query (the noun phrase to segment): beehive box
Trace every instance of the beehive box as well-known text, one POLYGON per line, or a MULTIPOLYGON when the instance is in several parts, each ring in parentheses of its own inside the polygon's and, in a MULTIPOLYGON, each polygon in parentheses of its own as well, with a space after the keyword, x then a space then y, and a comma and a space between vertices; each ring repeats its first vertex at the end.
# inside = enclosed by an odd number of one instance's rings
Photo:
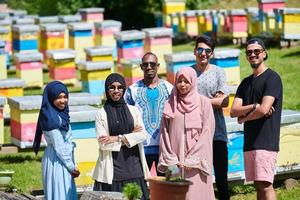
POLYGON ((186 30, 185 31, 188 36, 193 37, 197 36, 198 34, 198 26, 197 15, 197 11, 193 10, 189 10, 184 13, 185 18, 185 22, 186 26, 185 25, 186 30))
POLYGON ((89 61, 113 61, 113 52, 114 48, 109 46, 96 46, 92 47, 86 48, 84 50, 86 54, 86 60, 89 61))
POLYGON ((163 3, 162 8, 163 18, 163 22, 164 26, 169 27, 171 26, 171 20, 169 14, 171 13, 185 11, 185 0, 164 0, 163 3))
POLYGON ((123 73, 126 83, 127 86, 129 86, 138 81, 139 80, 143 79, 144 75, 142 70, 140 66, 141 62, 141 58, 139 59, 123 59, 121 60, 121 64, 123 68, 123 73))
POLYGON ((38 50, 38 35, 39 27, 36 25, 14 25, 13 28, 13 49, 14 53, 23 52, 33 52, 38 50))
POLYGON ((249 7, 245 9, 245 10, 247 14, 247 31, 249 36, 257 36, 259 33, 259 11, 257 7, 249 7))
POLYGON ((4 143, 4 112, 3 108, 4 110, 4 106, 6 103, 6 98, 0 96, 0 148, 4 143))
POLYGON ((176 72, 180 69, 184 67, 190 67, 195 64, 196 64, 195 56, 194 56, 193 52, 178 52, 180 53, 168 54, 164 55, 164 58, 167 65, 167 80, 172 84, 176 83, 175 82, 175 78, 176 72))
POLYGON ((6 58, 5 45, 5 41, 1 40, 0 41, 0 80, 8 78, 7 77, 7 67, 6 58))
POLYGON ((157 27, 159 28, 150 28, 142 29, 142 31, 146 33, 145 45, 144 50, 145 48, 145 52, 150 52, 154 53, 157 57, 160 64, 158 72, 160 74, 166 74, 167 70, 166 69, 166 64, 164 60, 164 54, 171 54, 172 52, 172 40, 173 32, 171 28, 157 27))
MULTIPOLYGON (((61 23, 67 24, 72 23, 81 22, 81 16, 79 15, 60 15, 62 16, 58 16, 58 22, 61 23)), ((65 48, 70 48, 69 43, 69 29, 67 29, 69 28, 65 29, 65 48)))
POLYGON ((117 61, 119 64, 122 58, 127 59, 141 58, 144 54, 144 45, 145 33, 141 31, 135 30, 131 30, 129 31, 122 31, 118 33, 115 33, 114 36, 117 41, 117 45, 118 57, 117 61))
POLYGON ((104 8, 99 8, 100 7, 96 8, 85 8, 79 9, 79 13, 81 16, 83 21, 90 22, 99 22, 103 21, 103 18, 104 8))
POLYGON ((77 52, 76 61, 83 60, 85 60, 85 57, 84 48, 90 47, 94 46, 92 31, 92 25, 88 23, 83 22, 79 22, 77 23, 72 23, 68 24, 69 34, 69 47, 77 52))
POLYGON ((211 60, 210 62, 224 69, 226 74, 226 76, 227 84, 232 85, 238 85, 240 82, 240 63, 239 59, 240 51, 239 49, 221 48, 216 48, 214 51, 214 56, 211 60))
POLYGON ((78 68, 80 69, 81 78, 83 91, 86 92, 93 94, 104 96, 105 92, 105 86, 104 88, 105 79, 106 79, 108 75, 110 75, 114 66, 114 65, 113 61, 98 61, 96 62, 89 61, 85 62, 82 62, 78 64, 78 68))

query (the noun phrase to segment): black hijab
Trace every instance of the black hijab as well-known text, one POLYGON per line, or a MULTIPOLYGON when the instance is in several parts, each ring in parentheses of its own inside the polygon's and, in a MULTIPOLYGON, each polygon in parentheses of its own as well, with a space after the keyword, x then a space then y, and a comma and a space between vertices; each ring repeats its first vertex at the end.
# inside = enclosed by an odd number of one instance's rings
POLYGON ((105 83, 105 87, 106 97, 107 99, 104 108, 106 112, 107 116, 109 132, 109 135, 114 136, 120 135, 127 134, 132 132, 134 128, 134 122, 133 118, 125 101, 124 98, 125 89, 123 91, 122 97, 117 101, 113 101, 109 94, 109 87, 112 83, 117 82, 118 82, 125 88, 126 88, 126 83, 123 77, 120 75, 116 73, 112 73, 106 78, 105 83))

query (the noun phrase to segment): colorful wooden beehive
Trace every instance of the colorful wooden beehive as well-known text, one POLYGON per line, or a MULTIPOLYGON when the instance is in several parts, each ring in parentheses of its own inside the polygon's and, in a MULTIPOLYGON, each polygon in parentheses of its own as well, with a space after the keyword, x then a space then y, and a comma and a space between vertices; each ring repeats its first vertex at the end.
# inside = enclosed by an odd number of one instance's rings
POLYGON ((193 37, 197 36, 198 34, 198 28, 197 15, 197 11, 193 10, 189 10, 184 13, 185 18, 185 22, 186 26, 185 25, 186 30, 185 31, 188 36, 193 37))
POLYGON ((219 25, 218 26, 219 20, 219 14, 217 10, 211 10, 210 12, 212 23, 212 30, 211 37, 215 39, 217 38, 218 27, 219 25))
MULTIPOLYGON (((58 19, 59 23, 63 23, 66 24, 80 22, 81 20, 81 16, 79 15, 60 15, 62 16, 58 16, 58 19)), ((65 30, 65 48, 70 48, 69 43, 69 30, 67 27, 65 30)))
POLYGON ((150 28, 142 29, 143 33, 144 31, 146 35, 145 43, 145 47, 144 48, 145 52, 150 52, 155 53, 157 57, 160 64, 158 72, 160 74, 166 74, 167 70, 166 69, 166 64, 164 60, 164 54, 172 54, 172 40, 173 32, 171 28, 157 27, 159 28, 150 28))
POLYGON ((223 108, 223 112, 225 116, 230 116, 230 111, 234 100, 238 85, 229 85, 227 86, 228 88, 229 102, 227 107, 223 108))
POLYGON ((186 30, 185 26, 186 28, 184 13, 186 12, 184 11, 180 12, 176 12, 179 20, 179 29, 178 29, 180 33, 185 33, 185 28, 186 30))
POLYGON ((33 53, 18 53, 14 54, 14 59, 16 66, 16 77, 17 77, 25 81, 26 86, 24 87, 37 87, 42 88, 43 86, 43 66, 42 62, 43 60, 43 56, 40 52, 37 52, 33 53))
POLYGON ((85 60, 85 57, 84 48, 90 47, 95 45, 94 44, 92 34, 92 25, 89 23, 81 22, 77 22, 79 23, 72 23, 68 24, 69 32, 69 47, 77 52, 76 60, 78 61, 81 60, 85 60))
POLYGON ((240 51, 239 49, 221 48, 216 48, 214 51, 214 56, 212 60, 211 58, 211 63, 216 65, 224 69, 225 70, 226 76, 227 84, 232 85, 238 85, 240 82, 240 64, 239 59, 240 51))
MULTIPOLYGON (((127 59, 141 58, 144 54, 144 45, 145 33, 141 31, 135 30, 131 30, 129 31, 122 31, 118 33, 114 34, 114 36, 117 41, 117 47, 118 57, 117 61, 119 64, 122 58, 127 59)), ((122 69, 120 67, 120 73, 122 73, 122 69)))
POLYGON ((99 151, 99 147, 98 142, 96 137, 95 126, 95 117, 98 109, 94 107, 85 105, 86 106, 70 106, 70 121, 72 132, 73 141, 77 144, 74 153, 75 161, 78 166, 79 170, 81 174, 76 180, 76 185, 88 187, 86 186, 92 186, 94 182, 92 179, 92 174, 98 158, 99 151))
POLYGON ((273 35, 273 34, 267 31, 269 31, 274 26, 275 29, 275 17, 273 9, 285 8, 285 1, 283 0, 258 0, 259 6, 259 31, 261 36, 269 38, 271 37, 272 39, 273 35))
POLYGON ((129 86, 138 81, 144 78, 144 75, 142 70, 140 66, 141 62, 141 58, 139 59, 123 59, 122 58, 121 63, 123 67, 123 73, 126 83, 127 86, 129 86))
POLYGON ((113 61, 113 47, 105 46, 95 46, 93 47, 85 48, 84 50, 86 54, 86 60, 89 61, 113 61))
POLYGON ((14 25, 13 28, 13 51, 14 53, 25 52, 34 52, 38 50, 38 35, 39 27, 36 25, 14 25))
POLYGON ((248 34, 247 33, 247 14, 244 9, 236 9, 234 10, 230 10, 228 11, 228 15, 230 19, 230 24, 229 37, 232 38, 247 38, 248 34))
POLYGON ((104 17, 103 18, 104 8, 81 8, 83 9, 79 9, 79 12, 81 16, 83 21, 90 22, 102 22, 104 17))
POLYGON ((109 46, 114 48, 113 54, 114 58, 117 58, 117 46, 116 41, 114 37, 114 34, 120 32, 121 30, 122 24, 120 21, 112 20, 103 20, 105 21, 95 23, 95 30, 96 28, 95 35, 96 33, 95 39, 95 43, 96 45, 100 45, 109 46))
POLYGON ((4 113, 3 109, 5 104, 6 104, 6 98, 0 96, 0 148, 4 143, 4 113))
POLYGON ((185 0, 164 0, 162 8, 163 10, 163 22, 164 26, 169 27, 171 27, 171 20, 169 14, 177 12, 185 11, 185 0))
POLYGON ((300 8, 284 8, 280 9, 276 9, 275 11, 276 15, 276 31, 279 35, 281 39, 299 40, 300 38, 300 8))
POLYGON ((43 24, 41 25, 40 40, 41 44, 40 45, 40 51, 43 53, 44 57, 45 59, 46 57, 46 51, 51 50, 64 49, 65 47, 65 32, 66 26, 65 24, 61 24, 55 23, 57 24, 43 24))
MULTIPOLYGON (((5 45, 5 41, 1 40, 0 41, 0 80, 8 78, 7 77, 7 69, 6 58, 5 45)), ((1 27, 0 30, 1 32, 1 27)))
POLYGON ((198 33, 199 35, 203 35, 203 34, 208 36, 212 36, 212 32, 213 28, 212 18, 210 14, 210 10, 199 10, 197 11, 198 33))
POLYGON ((82 88, 84 92, 88 92, 92 94, 99 95, 103 96, 105 93, 105 88, 104 86, 105 80, 109 74, 111 74, 114 65, 113 61, 98 61, 94 62, 89 61, 85 62, 82 62, 77 65, 80 70, 82 84, 82 88))
POLYGON ((228 33, 230 30, 231 25, 230 24, 231 21, 228 15, 228 10, 222 9, 218 11, 218 17, 220 22, 218 27, 218 31, 217 34, 219 38, 222 38, 227 37, 228 33))
POLYGON ((9 13, 10 16, 13 17, 17 17, 24 18, 25 16, 26 14, 27 16, 27 11, 25 10, 10 10, 9 13))
POLYGON ((75 61, 76 53, 74 50, 68 49, 64 49, 60 50, 51 50, 47 51, 47 58, 49 61, 49 75, 51 79, 55 80, 59 80, 65 83, 71 83, 75 84, 76 82, 76 66, 75 61))
POLYGON ((196 64, 195 56, 194 56, 193 52, 179 52, 181 53, 168 54, 164 55, 164 58, 167 65, 167 79, 170 83, 174 84, 175 82, 175 78, 176 72, 180 69, 184 67, 189 67, 195 64, 196 64))
POLYGON ((247 7, 249 8, 245 8, 245 10, 247 14, 247 28, 248 36, 255 36, 259 35, 259 11, 257 7, 247 7))
POLYGON ((8 97, 17 96, 23 96, 23 89, 25 86, 25 81, 20 79, 14 78, 8 78, 10 79, 6 79, 0 80, 0 96, 8 97))
POLYGON ((244 163, 243 150, 244 140, 244 136, 243 132, 232 132, 228 134, 228 145, 227 143, 228 151, 228 172, 230 175, 236 173, 243 172, 244 170, 244 163))
MULTIPOLYGON (((12 97, 8 99, 8 103, 10 107, 11 112, 10 113, 11 135, 11 142, 21 148, 28 148, 32 147, 32 142, 33 142, 36 129, 36 125, 38 117, 38 115, 42 100, 42 95, 31 95, 33 96, 16 97, 12 97)), ((88 93, 69 93, 69 99, 68 103, 70 107, 80 105, 100 105, 100 100, 99 96, 92 95, 88 93)))
POLYGON ((33 25, 34 23, 34 19, 32 18, 20 18, 16 17, 18 18, 13 18, 13 24, 16 25, 33 25))

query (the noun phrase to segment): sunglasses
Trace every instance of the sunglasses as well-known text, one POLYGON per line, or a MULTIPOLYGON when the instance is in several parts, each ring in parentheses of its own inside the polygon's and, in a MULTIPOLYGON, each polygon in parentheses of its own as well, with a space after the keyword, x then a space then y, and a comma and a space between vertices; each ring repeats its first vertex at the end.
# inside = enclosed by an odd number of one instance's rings
POLYGON ((265 50, 263 49, 256 49, 252 50, 246 50, 246 52, 245 52, 247 56, 251 56, 254 52, 255 56, 257 56, 265 50))
POLYGON ((125 87, 123 86, 117 86, 111 85, 107 88, 111 91, 117 90, 121 92, 124 91, 125 87))
POLYGON ((141 64, 141 67, 146 68, 150 65, 151 68, 155 68, 157 65, 157 63, 153 62, 145 62, 141 64))
POLYGON ((202 54, 203 52, 204 51, 206 55, 208 55, 212 53, 212 49, 208 48, 204 48, 200 47, 198 49, 197 47, 197 52, 198 54, 202 54))

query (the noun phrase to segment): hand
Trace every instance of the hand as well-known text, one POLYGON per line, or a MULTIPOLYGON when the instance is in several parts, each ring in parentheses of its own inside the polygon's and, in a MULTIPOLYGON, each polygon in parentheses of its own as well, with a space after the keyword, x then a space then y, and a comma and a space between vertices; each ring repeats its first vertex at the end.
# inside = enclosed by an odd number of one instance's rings
POLYGON ((71 176, 74 178, 75 178, 79 177, 80 173, 78 169, 76 168, 71 172, 71 176))
POLYGON ((268 117, 272 115, 272 114, 275 110, 273 106, 272 106, 269 111, 265 116, 268 117))
POLYGON ((118 136, 101 136, 98 138, 98 142, 102 144, 108 144, 113 143, 118 141, 118 136))
POLYGON ((133 132, 139 132, 143 130, 143 127, 139 125, 137 125, 136 127, 135 125, 133 132))
POLYGON ((238 123, 241 124, 245 122, 245 120, 246 116, 240 116, 242 117, 238 117, 238 123))

